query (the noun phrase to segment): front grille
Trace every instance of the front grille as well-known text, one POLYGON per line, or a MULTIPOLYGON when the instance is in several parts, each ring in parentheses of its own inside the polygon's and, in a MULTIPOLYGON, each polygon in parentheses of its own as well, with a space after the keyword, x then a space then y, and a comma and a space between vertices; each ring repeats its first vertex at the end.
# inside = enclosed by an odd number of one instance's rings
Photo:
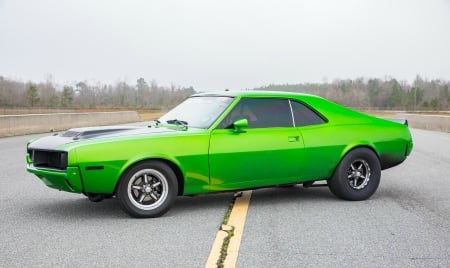
POLYGON ((55 151, 51 151, 39 150, 29 149, 28 152, 31 158, 32 162, 35 167, 54 169, 61 170, 66 170, 67 166, 67 152, 55 151))

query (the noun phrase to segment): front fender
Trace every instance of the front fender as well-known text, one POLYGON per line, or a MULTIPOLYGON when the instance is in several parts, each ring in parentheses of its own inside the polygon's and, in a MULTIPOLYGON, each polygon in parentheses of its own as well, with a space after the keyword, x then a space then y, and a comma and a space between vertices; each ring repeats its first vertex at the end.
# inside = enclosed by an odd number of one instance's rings
POLYGON ((130 159, 124 164, 120 170, 120 176, 121 176, 130 168, 138 163, 143 162, 141 161, 156 160, 162 160, 170 162, 177 166, 180 170, 184 178, 185 174, 183 166, 178 159, 172 156, 165 154, 156 154, 152 153, 154 154, 144 154, 138 155, 130 159))

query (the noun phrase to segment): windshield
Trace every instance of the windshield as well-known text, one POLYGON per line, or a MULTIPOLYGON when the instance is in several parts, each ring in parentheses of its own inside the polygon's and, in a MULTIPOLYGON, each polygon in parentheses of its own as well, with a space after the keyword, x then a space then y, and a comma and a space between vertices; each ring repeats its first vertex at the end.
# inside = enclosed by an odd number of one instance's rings
POLYGON ((163 124, 174 124, 197 128, 209 128, 212 124, 222 113, 229 105, 233 101, 233 97, 209 96, 202 97, 191 97, 186 100, 177 106, 159 119, 159 122, 163 124))

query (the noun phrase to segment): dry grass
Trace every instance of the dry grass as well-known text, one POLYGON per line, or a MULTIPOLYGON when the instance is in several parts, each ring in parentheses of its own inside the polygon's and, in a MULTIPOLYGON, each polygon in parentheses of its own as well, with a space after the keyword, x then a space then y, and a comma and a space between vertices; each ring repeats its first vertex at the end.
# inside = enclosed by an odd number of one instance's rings
POLYGON ((139 115, 143 121, 151 121, 157 119, 163 115, 165 113, 160 111, 158 112, 139 112, 138 110, 139 115))
POLYGON ((57 108, 58 109, 42 108, 0 108, 0 115, 11 115, 34 114, 38 114, 61 113, 73 113, 96 112, 109 112, 128 111, 133 109, 127 109, 105 108, 90 108, 68 109, 70 108, 65 109, 57 108))
POLYGON ((371 115, 379 117, 387 118, 396 116, 398 114, 408 114, 431 115, 450 116, 450 111, 389 111, 373 110, 370 110, 366 111, 361 111, 370 115, 371 115))
POLYGON ((393 117, 397 114, 402 112, 394 111, 363 111, 363 112, 373 116, 385 118, 393 117))
MULTIPOLYGON (((109 112, 128 111, 133 110, 137 112, 143 121, 151 121, 157 119, 167 112, 166 111, 158 110, 142 109, 108 108, 98 108, 92 109, 88 108, 78 109, 60 109, 38 108, 22 108, 18 109, 6 108, 0 108, 0 115, 11 115, 34 114, 61 113, 73 113, 96 112, 109 112)), ((393 117, 398 114, 401 113, 426 114, 427 115, 439 115, 450 116, 450 111, 399 111, 377 110, 363 110, 362 112, 375 116, 380 117, 386 118, 393 117)))
POLYGON ((160 110, 140 109, 129 109, 107 108, 98 108, 92 109, 88 108, 78 109, 60 109, 38 108, 21 108, 17 109, 7 108, 0 108, 0 115, 14 115, 37 114, 62 113, 74 113, 97 112, 113 112, 128 111, 133 110, 137 112, 143 121, 151 121, 156 119, 162 116, 165 112, 160 110))

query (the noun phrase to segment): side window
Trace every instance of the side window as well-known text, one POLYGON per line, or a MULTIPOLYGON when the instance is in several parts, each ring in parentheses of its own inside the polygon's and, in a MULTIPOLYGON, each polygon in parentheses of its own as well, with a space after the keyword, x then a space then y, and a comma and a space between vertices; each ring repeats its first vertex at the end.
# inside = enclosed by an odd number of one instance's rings
POLYGON ((289 105, 289 101, 285 99, 259 98, 243 98, 233 109, 220 124, 218 128, 231 128, 234 121, 244 118, 248 120, 249 128, 260 128, 283 127, 293 127, 292 117, 289 105))
POLYGON ((305 105, 301 103, 294 101, 291 100, 291 104, 293 112, 295 124, 297 127, 300 126, 304 126, 320 124, 327 122, 315 112, 305 105))

